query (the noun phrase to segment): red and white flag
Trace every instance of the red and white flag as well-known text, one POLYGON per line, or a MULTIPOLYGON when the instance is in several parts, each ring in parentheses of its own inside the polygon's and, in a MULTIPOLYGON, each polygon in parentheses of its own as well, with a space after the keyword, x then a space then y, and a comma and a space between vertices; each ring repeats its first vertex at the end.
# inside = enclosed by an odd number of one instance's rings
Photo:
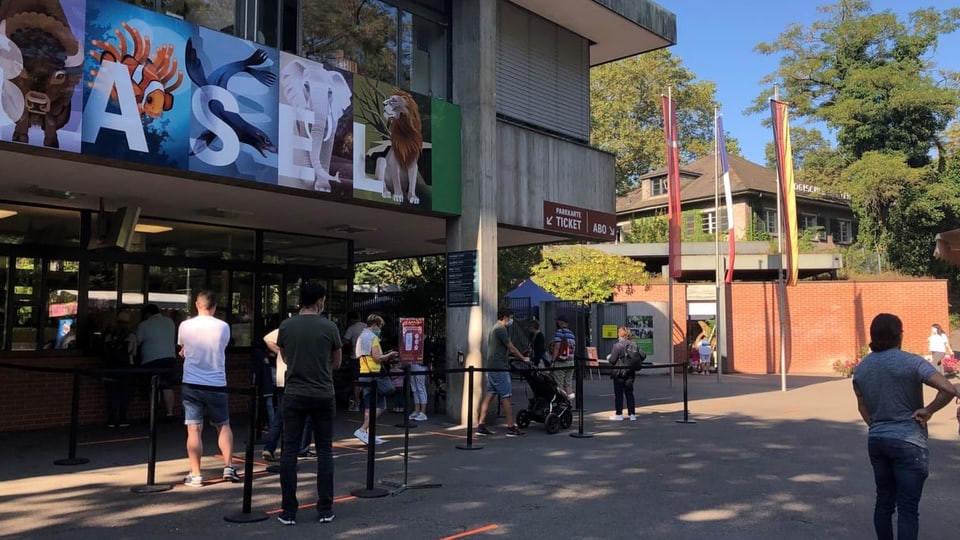
MULTIPOLYGON (((716 122, 716 141, 721 168, 728 225, 728 263, 724 281, 726 283, 731 283, 733 279, 735 256, 735 225, 733 213, 732 193, 728 162, 725 144, 725 135, 722 123, 722 115, 718 115, 716 122)), ((717 218, 719 223, 719 212, 717 212, 717 218)))
POLYGON ((669 275, 673 278, 679 278, 681 274, 681 215, 679 169, 679 146, 676 122, 676 112, 675 103, 670 96, 662 95, 662 105, 664 120, 664 125, 668 182, 668 207, 669 229, 668 259, 669 275))

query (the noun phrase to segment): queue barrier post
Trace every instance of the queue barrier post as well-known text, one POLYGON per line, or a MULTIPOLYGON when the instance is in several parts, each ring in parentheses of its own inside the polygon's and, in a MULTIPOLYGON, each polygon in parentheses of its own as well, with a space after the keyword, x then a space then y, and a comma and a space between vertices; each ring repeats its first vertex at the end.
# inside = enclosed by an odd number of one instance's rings
POLYGON ((170 490, 173 488, 172 484, 156 484, 155 480, 157 433, 157 425, 156 412, 159 389, 159 376, 154 374, 151 378, 149 401, 150 410, 149 417, 149 442, 147 468, 147 480, 145 485, 132 487, 130 492, 137 493, 156 493, 170 490))
POLYGON ((263 512, 251 513, 254 454, 254 446, 258 424, 259 394, 255 373, 252 383, 249 388, 248 413, 248 434, 245 447, 245 456, 243 486, 242 508, 241 513, 224 516, 225 521, 233 523, 250 523, 264 521, 269 517, 263 512))
POLYGON ((352 491, 351 494, 359 498, 377 498, 386 496, 389 492, 382 488, 374 487, 375 461, 376 431, 377 419, 376 406, 378 398, 377 387, 378 385, 375 377, 384 376, 379 374, 372 374, 371 380, 367 383, 370 389, 370 396, 369 403, 366 404, 369 417, 368 428, 366 484, 364 488, 352 491))
POLYGON ((86 458, 78 458, 76 454, 79 423, 79 371, 73 371, 72 399, 71 406, 71 421, 69 431, 68 458, 55 460, 54 464, 58 465, 69 466, 85 464, 90 460, 86 458))
POLYGON ((584 408, 583 405, 583 374, 585 362, 583 358, 575 357, 576 397, 576 405, 578 412, 578 428, 577 432, 568 434, 574 438, 591 438, 595 435, 591 433, 583 431, 584 408))
POLYGON ((410 391, 411 387, 411 365, 407 362, 403 367, 403 385, 401 390, 404 395, 404 409, 402 413, 403 415, 402 421, 394 425, 395 427, 407 430, 417 427, 417 424, 411 423, 409 416, 412 413, 411 404, 412 399, 407 399, 412 396, 410 391))
POLYGON ((478 450, 484 447, 480 445, 473 444, 473 424, 472 420, 473 416, 474 392, 474 377, 475 369, 472 365, 467 367, 468 379, 468 404, 467 411, 468 415, 467 424, 467 441, 465 445, 457 445, 456 448, 462 450, 478 450))
MULTIPOLYGON (((396 482, 385 480, 381 480, 381 484, 397 489, 390 492, 391 496, 396 496, 408 489, 420 489, 439 488, 442 484, 434 483, 408 484, 409 440, 409 429, 417 426, 409 421, 410 407, 410 401, 405 401, 404 415, 405 421, 403 424, 397 424, 396 427, 402 427, 404 431, 403 460, 403 476, 401 482, 396 482)), ((410 385, 410 380, 411 364, 404 365, 404 392, 410 385)))
POLYGON ((688 393, 688 365, 685 361, 682 365, 683 405, 683 418, 676 420, 677 423, 690 424, 694 424, 697 422, 689 418, 688 393))

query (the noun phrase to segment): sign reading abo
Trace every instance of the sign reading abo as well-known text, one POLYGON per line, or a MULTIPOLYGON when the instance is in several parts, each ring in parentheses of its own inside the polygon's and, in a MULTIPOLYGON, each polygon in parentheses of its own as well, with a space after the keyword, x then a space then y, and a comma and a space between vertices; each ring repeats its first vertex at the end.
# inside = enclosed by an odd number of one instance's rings
POLYGON ((589 237, 607 241, 615 241, 616 231, 616 216, 612 214, 553 202, 544 200, 543 205, 543 228, 549 230, 572 235, 589 237))

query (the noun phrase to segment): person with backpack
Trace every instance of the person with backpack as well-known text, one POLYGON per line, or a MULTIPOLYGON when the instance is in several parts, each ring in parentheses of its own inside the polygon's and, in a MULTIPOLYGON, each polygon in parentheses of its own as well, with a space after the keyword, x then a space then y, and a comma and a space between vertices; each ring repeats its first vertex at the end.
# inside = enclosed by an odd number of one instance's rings
POLYGON ((574 354, 576 343, 575 334, 569 329, 568 318, 564 315, 560 315, 555 318, 557 327, 551 349, 552 366, 559 369, 553 372, 559 385, 571 400, 576 396, 573 391, 574 371, 574 354))
POLYGON ((635 405, 634 386, 636 370, 631 369, 633 362, 642 361, 644 355, 635 342, 631 338, 631 331, 622 325, 618 330, 618 340, 614 345, 609 358, 611 368, 611 377, 613 381, 615 398, 615 413, 608 418, 612 421, 624 421, 623 412, 624 398, 625 396, 629 421, 637 420, 635 405))

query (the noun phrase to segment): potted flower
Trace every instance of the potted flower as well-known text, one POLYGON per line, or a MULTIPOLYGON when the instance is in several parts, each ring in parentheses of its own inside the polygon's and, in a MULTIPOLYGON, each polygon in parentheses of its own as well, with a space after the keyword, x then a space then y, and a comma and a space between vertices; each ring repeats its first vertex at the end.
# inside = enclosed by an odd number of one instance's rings
POLYGON ((841 360, 839 359, 833 362, 833 371, 840 373, 843 377, 851 377, 857 366, 859 365, 860 359, 859 358, 851 360, 841 360))

